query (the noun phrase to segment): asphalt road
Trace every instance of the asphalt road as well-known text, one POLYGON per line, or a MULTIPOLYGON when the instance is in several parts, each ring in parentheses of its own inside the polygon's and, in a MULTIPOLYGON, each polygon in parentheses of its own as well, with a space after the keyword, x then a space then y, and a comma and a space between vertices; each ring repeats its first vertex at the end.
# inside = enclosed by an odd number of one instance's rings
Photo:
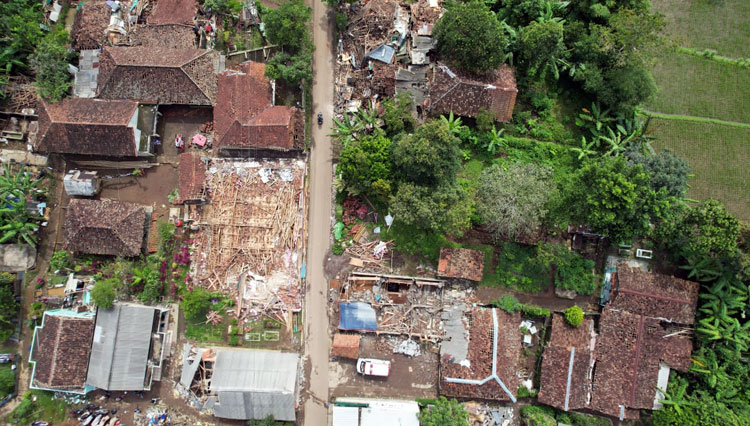
POLYGON ((304 404, 304 426, 328 426, 328 411, 324 404, 329 395, 328 380, 329 340, 327 310, 327 283, 324 276, 324 264, 330 243, 332 176, 331 144, 328 135, 331 131, 333 109, 334 57, 332 53, 332 26, 326 5, 320 0, 308 0, 308 4, 313 8, 313 40, 316 47, 313 59, 314 79, 312 91, 313 99, 313 116, 322 111, 324 118, 323 126, 313 125, 309 180, 309 214, 308 233, 306 313, 305 319, 306 329, 305 353, 309 358, 311 370, 308 379, 308 397, 304 404))

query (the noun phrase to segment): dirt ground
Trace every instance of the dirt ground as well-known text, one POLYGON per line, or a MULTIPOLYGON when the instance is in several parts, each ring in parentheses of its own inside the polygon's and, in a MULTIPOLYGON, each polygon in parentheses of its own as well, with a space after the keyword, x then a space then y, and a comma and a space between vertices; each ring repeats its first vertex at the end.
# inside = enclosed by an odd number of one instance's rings
POLYGON ((497 299, 504 294, 513 294, 521 303, 529 303, 545 307, 553 311, 562 311, 570 306, 577 305, 586 311, 596 310, 596 305, 598 302, 598 294, 586 296, 578 296, 573 300, 561 298, 555 295, 554 290, 554 286, 552 284, 545 293, 535 294, 516 292, 508 289, 500 288, 479 286, 476 290, 476 296, 481 304, 485 304, 497 299))
POLYGON ((157 154, 159 162, 177 164, 178 149, 174 146, 174 141, 177 134, 182 134, 184 140, 186 144, 186 150, 194 149, 199 150, 204 150, 197 147, 191 147, 189 143, 194 135, 199 133, 201 125, 214 119, 211 108, 176 106, 162 106, 158 111, 163 114, 159 119, 157 127, 157 132, 161 137, 161 147, 157 149, 157 154))
MULTIPOLYGON (((437 396, 438 366, 439 357, 436 345, 422 345, 420 355, 413 357, 393 353, 385 338, 372 335, 363 335, 360 346, 360 357, 387 360, 391 360, 391 372, 389 377, 383 378, 362 375, 356 372, 355 360, 342 358, 331 361, 329 365, 329 385, 332 397, 382 397, 386 395, 391 398, 413 399, 418 398, 431 398, 437 396)), ((398 342, 403 339, 393 339, 398 342)))

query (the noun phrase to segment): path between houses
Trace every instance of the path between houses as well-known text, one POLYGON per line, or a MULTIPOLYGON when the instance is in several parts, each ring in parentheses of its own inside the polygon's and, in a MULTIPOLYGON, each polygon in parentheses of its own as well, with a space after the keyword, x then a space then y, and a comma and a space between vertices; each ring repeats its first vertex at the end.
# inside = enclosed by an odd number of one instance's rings
POLYGON ((308 239, 305 324, 306 328, 305 354, 309 361, 308 394, 304 404, 304 426, 328 426, 328 410, 324 404, 329 395, 328 378, 329 342, 327 308, 327 285, 324 274, 324 263, 330 245, 332 168, 331 145, 329 137, 333 113, 333 77, 334 62, 331 21, 326 5, 320 0, 307 0, 308 5, 313 8, 313 41, 316 48, 313 59, 314 79, 312 91, 313 99, 313 115, 322 112, 324 117, 324 124, 320 127, 314 124, 312 130, 312 145, 310 157, 308 239))

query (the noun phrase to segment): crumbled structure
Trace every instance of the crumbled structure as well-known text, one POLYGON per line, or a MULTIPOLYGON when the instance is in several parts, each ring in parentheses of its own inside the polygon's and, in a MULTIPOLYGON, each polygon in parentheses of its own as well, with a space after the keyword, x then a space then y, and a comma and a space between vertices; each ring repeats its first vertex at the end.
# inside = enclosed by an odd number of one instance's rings
POLYGON ((79 253, 131 257, 140 255, 144 244, 147 214, 143 206, 131 203, 107 200, 72 199, 67 209, 64 227, 64 248, 70 252, 79 253))
POLYGON ((179 203, 201 202, 205 201, 204 183, 206 178, 206 167, 207 159, 202 159, 200 153, 195 151, 190 151, 179 155, 179 203))
POLYGON ((521 321, 520 314, 509 314, 498 309, 477 308, 465 313, 464 323, 469 332, 467 359, 459 360, 441 350, 439 390, 442 396, 516 402, 516 394, 519 384, 517 373, 521 346, 521 334, 518 325, 521 321))
POLYGON ((193 251, 197 254, 191 264, 191 275, 196 283, 212 291, 221 291, 235 297, 237 301, 236 310, 240 319, 245 319, 249 313, 256 317, 262 314, 278 319, 291 327, 292 313, 301 311, 300 277, 302 264, 304 209, 303 193, 305 165, 299 160, 239 161, 213 159, 208 165, 205 185, 208 203, 194 208, 189 215, 201 228, 193 237, 193 251))
POLYGON ((166 331, 168 319, 168 310, 163 310, 156 307, 132 304, 116 303, 111 309, 98 309, 96 320, 96 326, 88 366, 87 385, 109 391, 132 391, 151 390, 152 380, 161 381, 162 360, 170 344, 169 338, 170 334, 166 331))
POLYGON ((379 335, 399 335, 419 339, 420 341, 436 343, 445 337, 441 327, 440 316, 443 307, 441 297, 444 281, 428 278, 376 274, 363 272, 352 272, 341 291, 341 304, 366 305, 368 310, 360 309, 352 310, 353 323, 359 323, 364 313, 374 309, 373 321, 368 321, 366 326, 348 327, 344 325, 348 320, 345 316, 345 310, 340 306, 342 318, 339 329, 349 329, 375 333, 379 335))
POLYGON ((445 64, 438 64, 430 84, 429 94, 430 100, 429 110, 432 114, 447 114, 451 112, 459 116, 476 117, 480 111, 485 110, 495 114, 496 119, 503 122, 507 122, 511 120, 517 93, 515 76, 511 68, 503 64, 499 69, 482 76, 473 75, 457 69, 451 69, 445 64))
POLYGON ((94 331, 94 315, 89 312, 80 313, 64 310, 54 310, 44 312, 42 324, 35 327, 30 357, 29 361, 34 364, 30 388, 69 393, 84 394, 92 389, 85 387, 91 344, 94 331))
POLYGON ((552 320, 551 335, 550 340, 544 351, 541 370, 540 389, 538 395, 539 402, 565 411, 587 408, 591 395, 591 378, 593 363, 593 351, 596 340, 593 320, 587 318, 577 327, 573 327, 566 322, 562 314, 554 313, 552 320))
POLYGON ((151 150, 151 140, 156 121, 156 111, 153 105, 140 105, 136 102, 124 100, 104 100, 84 98, 68 98, 53 104, 42 102, 39 112, 38 131, 29 137, 34 151, 49 153, 92 155, 112 157, 131 157, 149 155, 151 150))
POLYGON ((217 102, 214 109, 214 122, 217 145, 221 151, 234 150, 252 151, 256 157, 261 153, 299 152, 304 148, 304 117, 299 108, 273 105, 274 84, 265 76, 265 64, 249 61, 239 64, 238 69, 226 71, 219 75, 217 102))
POLYGON ((112 14, 112 9, 107 5, 105 1, 93 1, 83 3, 79 6, 79 10, 76 12, 71 34, 72 47, 76 50, 93 49, 98 49, 104 46, 107 40, 106 30, 109 25, 112 14))
POLYGON ((196 47, 197 36, 191 26, 175 24, 163 24, 161 25, 137 25, 132 28, 129 34, 130 40, 130 44, 134 46, 178 49, 191 49, 196 47))
POLYGON ((478 282, 482 280, 483 276, 484 260, 485 255, 482 251, 458 248, 441 248, 438 266, 438 276, 446 278, 452 278, 465 279, 478 282))
POLYGON ((202 49, 177 49, 137 46, 139 47, 104 47, 100 55, 97 96, 106 99, 129 99, 154 102, 161 104, 194 105, 213 105, 216 99, 217 85, 216 74, 223 69, 223 58, 217 51, 202 49))

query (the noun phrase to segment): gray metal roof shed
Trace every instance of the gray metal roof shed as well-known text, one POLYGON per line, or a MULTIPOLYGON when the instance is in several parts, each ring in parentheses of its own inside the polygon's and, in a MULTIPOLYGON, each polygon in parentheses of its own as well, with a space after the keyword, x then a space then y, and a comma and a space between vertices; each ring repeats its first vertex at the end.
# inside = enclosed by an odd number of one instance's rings
POLYGON ((299 358, 298 354, 263 350, 221 350, 217 354, 210 386, 210 391, 218 396, 218 401, 214 406, 214 414, 218 417, 234 419, 262 419, 271 414, 276 420, 287 421, 295 421, 295 395, 299 358))
POLYGON ((150 388, 150 383, 146 383, 147 367, 155 314, 157 309, 152 307, 122 304, 115 304, 113 308, 107 310, 99 308, 96 318, 96 323, 86 383, 101 389, 114 391, 143 390, 150 388))

